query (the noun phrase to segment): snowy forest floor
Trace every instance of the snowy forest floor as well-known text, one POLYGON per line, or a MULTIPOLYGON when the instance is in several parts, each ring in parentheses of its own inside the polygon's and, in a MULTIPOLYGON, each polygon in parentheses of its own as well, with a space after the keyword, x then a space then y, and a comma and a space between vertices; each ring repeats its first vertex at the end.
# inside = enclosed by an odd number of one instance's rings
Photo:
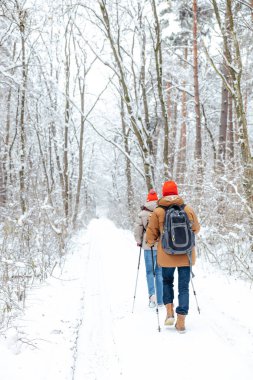
POLYGON ((111 221, 102 218, 92 220, 86 231, 82 231, 74 239, 72 252, 68 254, 63 268, 41 286, 29 292, 24 313, 15 320, 12 326, 0 340, 0 355, 1 359, 0 380, 117 380, 154 379, 158 378, 195 379, 252 380, 253 368, 253 290, 248 283, 230 277, 211 267, 199 257, 194 269, 195 276, 194 283, 201 312, 199 316, 191 289, 190 313, 186 320, 187 334, 180 334, 173 328, 163 327, 165 312, 164 308, 159 308, 161 332, 157 331, 157 318, 155 310, 148 308, 147 292, 143 256, 141 262, 134 313, 132 307, 139 252, 131 232, 116 228, 111 221))

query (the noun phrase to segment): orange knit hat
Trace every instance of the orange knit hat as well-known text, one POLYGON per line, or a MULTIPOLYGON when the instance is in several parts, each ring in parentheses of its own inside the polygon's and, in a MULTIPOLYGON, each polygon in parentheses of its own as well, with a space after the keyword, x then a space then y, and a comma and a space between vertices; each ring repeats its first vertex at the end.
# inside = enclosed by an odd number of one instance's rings
POLYGON ((158 199, 157 195, 154 189, 151 189, 148 194, 147 198, 147 202, 152 201, 157 201, 158 199))
POLYGON ((162 192, 163 196, 174 195, 178 195, 178 191, 177 184, 173 181, 166 181, 163 185, 162 192))

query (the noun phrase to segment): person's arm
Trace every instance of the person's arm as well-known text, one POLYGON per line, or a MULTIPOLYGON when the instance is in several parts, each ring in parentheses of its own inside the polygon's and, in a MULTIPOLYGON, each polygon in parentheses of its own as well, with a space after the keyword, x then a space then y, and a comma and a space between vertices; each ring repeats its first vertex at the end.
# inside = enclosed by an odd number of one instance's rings
POLYGON ((187 212, 189 219, 191 223, 192 229, 192 230, 196 235, 200 230, 200 225, 197 216, 191 206, 186 206, 187 208, 186 212, 187 212))
POLYGON ((148 223, 146 233, 146 241, 149 246, 153 246, 157 241, 160 235, 159 225, 159 221, 157 213, 154 211, 151 216, 148 223))

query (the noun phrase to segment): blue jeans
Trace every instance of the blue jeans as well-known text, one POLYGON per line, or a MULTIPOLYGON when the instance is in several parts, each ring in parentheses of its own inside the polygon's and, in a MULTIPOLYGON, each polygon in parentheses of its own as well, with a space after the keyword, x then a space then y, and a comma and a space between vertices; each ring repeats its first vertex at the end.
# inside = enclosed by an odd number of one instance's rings
MULTIPOLYGON (((184 267, 178 267, 178 305, 176 309, 176 313, 184 315, 188 315, 189 305, 189 291, 190 273, 190 269, 189 265, 184 267)), ((174 297, 174 273, 176 268, 172 267, 173 268, 162 267, 163 285, 163 301, 165 305, 169 303, 173 303, 174 297)))
MULTIPOLYGON (((148 289, 149 297, 155 294, 154 280, 154 276, 152 264, 152 255, 151 250, 144 250, 144 255, 146 270, 146 276, 148 289)), ((157 261, 157 250, 153 250, 154 255, 155 275, 156 280, 157 302, 159 304, 163 304, 163 285, 162 272, 162 268, 158 266, 157 261)))

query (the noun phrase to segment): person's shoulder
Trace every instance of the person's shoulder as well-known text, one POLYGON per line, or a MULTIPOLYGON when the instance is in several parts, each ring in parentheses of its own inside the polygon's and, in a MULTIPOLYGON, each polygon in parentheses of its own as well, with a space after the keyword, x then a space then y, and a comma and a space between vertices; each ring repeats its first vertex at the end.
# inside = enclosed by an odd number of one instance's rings
POLYGON ((156 205, 158 206, 154 209, 153 213, 157 216, 158 216, 165 212, 165 208, 163 206, 159 205, 156 205))
POLYGON ((190 205, 192 204, 187 204, 189 203, 185 204, 185 209, 186 213, 187 211, 195 214, 194 208, 190 205))

